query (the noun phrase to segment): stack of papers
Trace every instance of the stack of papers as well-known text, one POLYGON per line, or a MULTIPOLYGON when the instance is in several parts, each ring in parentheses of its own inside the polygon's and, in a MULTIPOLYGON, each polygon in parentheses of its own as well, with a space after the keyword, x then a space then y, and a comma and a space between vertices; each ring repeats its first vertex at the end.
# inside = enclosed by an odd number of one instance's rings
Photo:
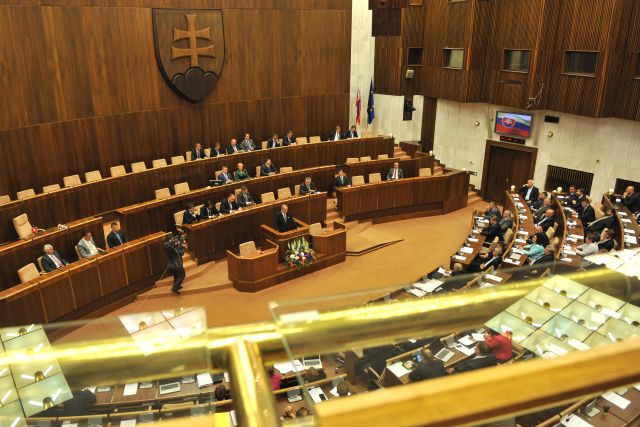
POLYGON ((501 277, 491 274, 487 274, 483 277, 486 279, 488 279, 497 282, 501 282, 503 279, 501 277))
POLYGON ((480 333, 472 333, 471 335, 474 340, 479 342, 480 341, 484 341, 484 335, 480 333))
POLYGON ((442 285, 444 283, 441 281, 436 279, 432 279, 424 283, 416 283, 414 286, 427 293, 430 293, 434 291, 442 285))
POLYGON ((462 247, 461 250, 464 253, 470 254, 473 253, 473 249, 469 247, 462 247))
POLYGON ((469 348, 462 345, 459 346, 455 348, 467 356, 470 356, 474 354, 475 353, 475 349, 473 348, 469 348))
POLYGON ((428 293, 419 289, 413 288, 411 290, 410 288, 407 292, 417 297, 422 297, 426 295, 428 293))
POLYGON ((387 369, 399 378, 409 373, 410 371, 404 367, 402 362, 400 361, 394 363, 387 366, 387 369))
POLYGON ((604 394, 603 393, 602 397, 611 403, 623 410, 626 410, 629 405, 630 405, 631 401, 621 396, 614 392, 608 392, 604 394))
POLYGON ((213 384, 213 381, 211 376, 209 372, 205 372, 197 375, 197 383, 199 388, 202 388, 213 384))
POLYGON ((328 399, 320 387, 312 387, 307 390, 309 394, 314 402, 315 403, 319 403, 323 401, 324 400, 328 400, 328 399), (321 397, 323 395, 324 399, 321 397))
POLYGON ((280 373, 285 374, 293 372, 304 371, 305 369, 303 365, 300 361, 296 359, 292 362, 287 361, 287 362, 278 363, 274 364, 274 368, 278 370, 280 373))
POLYGON ((469 335, 466 335, 458 340, 458 342, 466 346, 470 346, 475 344, 475 340, 469 335))
POLYGON ((136 395, 138 388, 138 383, 125 384, 123 392, 123 396, 129 396, 136 395))

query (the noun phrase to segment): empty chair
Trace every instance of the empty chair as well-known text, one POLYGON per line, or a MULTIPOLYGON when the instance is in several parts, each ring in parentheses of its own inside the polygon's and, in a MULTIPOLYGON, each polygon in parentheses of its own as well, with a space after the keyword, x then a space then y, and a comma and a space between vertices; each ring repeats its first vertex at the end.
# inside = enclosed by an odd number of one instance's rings
POLYGON ((360 157, 360 159, 361 162, 368 161, 372 160, 371 156, 364 156, 360 157))
POLYGON ((280 172, 283 173, 288 173, 293 172, 293 167, 289 166, 284 166, 280 168, 280 172))
MULTIPOLYGON (((145 171, 147 170, 145 162, 136 162, 131 164, 131 169, 133 173, 145 171)), ((158 164, 158 166, 155 164, 161 160, 165 163, 164 166, 166 166, 166 162, 163 159, 153 160, 153 167, 160 167, 158 164)))
POLYGON ((309 232, 312 236, 316 235, 320 235, 324 232, 320 223, 312 223, 314 224, 310 224, 309 232))
POLYGON ((275 197, 273 192, 266 192, 268 193, 264 193, 261 195, 261 199, 262 203, 272 202, 275 201, 275 197))
POLYGON ((188 182, 183 182, 174 185, 174 191, 175 195, 179 195, 188 193, 190 190, 188 182))
POLYGON ((11 202, 10 196, 8 195, 4 195, 0 196, 0 205, 3 205, 8 203, 11 202))
POLYGON ((382 181, 380 173, 370 173, 369 176, 369 183, 373 183, 380 182, 382 181))
POLYGON ((31 237, 33 233, 31 224, 26 213, 23 213, 17 217, 13 218, 13 224, 17 234, 20 239, 27 239, 31 237))
POLYGON ((420 168, 419 171, 419 176, 421 177, 425 177, 432 176, 432 173, 431 168, 420 168))
POLYGON ((299 144, 304 144, 308 143, 308 140, 306 136, 302 137, 298 137, 295 139, 295 143, 298 145, 299 144))
POLYGON ((309 139, 309 143, 317 143, 321 142, 321 137, 319 136, 311 136, 309 139))
POLYGON ((81 185, 81 180, 79 176, 80 175, 74 174, 76 175, 67 176, 63 178, 63 183, 65 188, 67 188, 81 185))
POLYGON ((493 241, 490 243, 488 248, 487 251, 489 253, 493 252, 499 241, 499 238, 497 237, 495 237, 493 241))
POLYGON ((365 177, 361 175, 357 175, 352 177, 352 184, 353 186, 362 185, 365 183, 364 178, 365 177))
POLYGON ((350 164, 357 163, 359 162, 359 158, 355 157, 348 157, 346 160, 346 164, 350 164))
POLYGON ((190 156, 192 156, 192 152, 191 151, 187 151, 186 153, 185 151, 185 157, 187 161, 191 161, 192 157, 190 156))
POLYGON ((259 165, 257 166, 256 167, 256 177, 260 177, 261 175, 261 166, 259 165))
POLYGON ((166 159, 162 158, 163 159, 157 159, 152 161, 152 166, 153 168, 166 167, 167 165, 166 159))
POLYGON ((234 194, 237 198, 238 194, 242 191, 242 188, 237 188, 234 190, 234 194))
POLYGON ((300 184, 296 184, 294 187, 294 195, 299 195, 300 193, 300 184))
POLYGON ((31 263, 23 267, 18 270, 18 274, 21 284, 37 278, 40 277, 40 273, 38 269, 34 263, 31 263))
POLYGON ((268 141, 262 141, 261 144, 262 149, 267 149, 268 147, 268 141))
POLYGON ((35 196, 36 193, 35 193, 34 189, 31 188, 31 189, 24 190, 17 192, 17 199, 20 200, 26 199, 26 198, 35 196))
POLYGON ((98 181, 102 179, 101 173, 98 169, 94 171, 86 172, 85 175, 85 179, 87 183, 94 182, 98 181))
POLYGON ((549 227, 546 232, 547 238, 548 236, 549 241, 551 241, 555 235, 555 231, 553 227, 549 227))
POLYGON ((243 257, 250 257, 258 255, 259 253, 257 249, 254 241, 249 241, 240 244, 239 247, 240 256, 243 257))
POLYGON ((281 199, 293 197, 292 196, 290 188, 291 187, 285 187, 277 190, 278 199, 281 199))
POLYGON ((158 199, 165 199, 170 197, 171 195, 169 188, 165 188, 167 187, 156 190, 155 191, 155 198, 158 199))
POLYGON ((43 193, 49 193, 57 191, 61 189, 60 185, 56 183, 57 184, 48 185, 43 187, 43 193))
POLYGON ((111 177, 118 177, 126 175, 126 170, 124 166, 125 165, 116 165, 118 166, 114 166, 110 167, 110 173, 111 177))
POLYGON ((174 223, 177 229, 179 229, 181 228, 183 224, 184 214, 184 210, 179 211, 174 213, 174 223))
POLYGON ((204 151, 204 153, 206 157, 210 157, 211 155, 211 148, 205 148, 204 151))
POLYGON ((381 154, 377 156, 377 159, 380 160, 385 159, 389 159, 389 155, 387 154, 381 154))
POLYGON ((221 202, 217 202, 216 204, 215 202, 215 207, 217 211, 220 211, 221 206, 221 202))
POLYGON ((175 156, 171 157, 171 163, 172 165, 176 165, 185 163, 185 159, 184 156, 180 155, 179 156, 175 156))
POLYGON ((513 230, 510 228, 506 230, 503 237, 505 243, 508 244, 510 243, 513 238, 513 230))

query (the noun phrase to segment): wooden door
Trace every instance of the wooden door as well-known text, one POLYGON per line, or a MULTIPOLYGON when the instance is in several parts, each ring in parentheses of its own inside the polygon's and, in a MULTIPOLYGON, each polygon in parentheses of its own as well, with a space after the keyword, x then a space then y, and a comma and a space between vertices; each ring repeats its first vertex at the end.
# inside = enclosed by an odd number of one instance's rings
POLYGON ((509 189, 512 184, 518 188, 524 184, 529 179, 533 177, 537 152, 536 148, 494 141, 487 141, 481 190, 483 198, 488 201, 495 201, 498 203, 504 203, 505 191, 509 189))

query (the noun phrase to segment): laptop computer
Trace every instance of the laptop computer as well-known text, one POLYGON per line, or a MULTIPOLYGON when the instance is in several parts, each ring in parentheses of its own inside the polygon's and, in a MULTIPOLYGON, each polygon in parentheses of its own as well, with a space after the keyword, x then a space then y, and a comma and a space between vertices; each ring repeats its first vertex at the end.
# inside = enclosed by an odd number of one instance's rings
POLYGON ((159 394, 162 395, 168 394, 180 391, 181 389, 179 380, 174 382, 164 384, 160 384, 159 389, 159 394))
POLYGON ((456 354, 451 351, 445 348, 442 348, 434 357, 444 362, 445 363, 449 361, 449 360, 456 354))
POLYGON ((293 390, 287 391, 287 398, 288 402, 292 403, 303 400, 302 394, 300 389, 297 389, 293 390))
POLYGON ((303 365, 305 369, 311 368, 312 367, 318 369, 322 369, 323 366, 321 361, 321 357, 322 356, 319 355, 315 356, 303 357, 303 365))

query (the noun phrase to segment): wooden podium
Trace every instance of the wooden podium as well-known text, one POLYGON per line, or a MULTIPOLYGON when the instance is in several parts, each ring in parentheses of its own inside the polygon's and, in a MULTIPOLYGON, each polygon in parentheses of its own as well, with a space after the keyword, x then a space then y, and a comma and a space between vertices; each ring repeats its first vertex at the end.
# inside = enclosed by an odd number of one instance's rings
POLYGON ((228 274, 235 288, 243 292, 256 292, 278 284, 344 261, 346 257, 346 227, 338 221, 334 223, 335 230, 327 231, 312 236, 309 232, 309 226, 300 221, 295 220, 301 227, 295 230, 283 233, 265 225, 261 225, 261 251, 249 257, 242 257, 231 251, 227 250, 228 274), (300 237, 304 238, 311 243, 317 258, 311 266, 300 269, 288 267, 283 264, 284 255, 289 241, 300 237))

